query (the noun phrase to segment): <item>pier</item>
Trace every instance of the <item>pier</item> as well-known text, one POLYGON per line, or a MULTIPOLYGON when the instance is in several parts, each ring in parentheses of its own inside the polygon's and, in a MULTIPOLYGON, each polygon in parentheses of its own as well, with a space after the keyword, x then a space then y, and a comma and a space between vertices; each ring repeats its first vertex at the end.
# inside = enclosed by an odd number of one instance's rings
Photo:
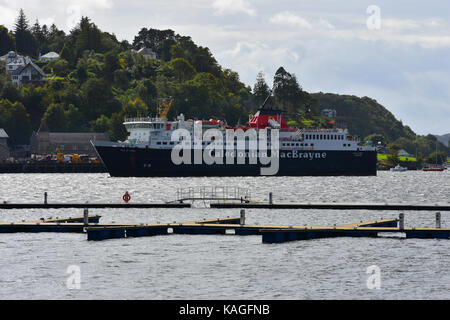
POLYGON ((30 163, 0 163, 0 173, 107 173, 105 166, 101 163, 69 163, 47 162, 34 162, 30 163))
POLYGON ((88 241, 96 241, 125 238, 146 237, 175 234, 192 235, 234 235, 239 236, 262 235, 262 243, 279 243, 302 240, 309 240, 323 238, 350 237, 378 237, 381 233, 402 234, 405 238, 434 239, 450 239, 450 229, 441 228, 441 214, 436 212, 436 228, 404 228, 404 213, 400 214, 399 219, 382 219, 335 226, 292 226, 270 225, 259 225, 245 224, 245 211, 241 210, 241 217, 232 217, 191 221, 178 223, 176 222, 164 224, 124 223, 99 223, 100 216, 88 216, 88 210, 85 210, 83 217, 55 218, 41 219, 37 221, 5 223, 0 223, 0 233, 6 233, 29 232, 33 233, 46 232, 59 232, 86 233, 88 241))
POLYGON ((219 209, 239 208, 246 209, 316 209, 339 210, 383 210, 406 211, 450 211, 450 203, 428 203, 430 204, 422 203, 415 204, 407 203, 334 203, 336 202, 328 203, 313 203, 309 202, 299 203, 259 203, 255 202, 241 203, 233 202, 235 203, 211 203, 209 207, 219 209))
POLYGON ((186 203, 0 203, 0 209, 59 209, 76 208, 81 209, 86 208, 90 209, 111 208, 121 209, 126 208, 142 208, 140 209, 149 208, 190 208, 192 204, 186 203))

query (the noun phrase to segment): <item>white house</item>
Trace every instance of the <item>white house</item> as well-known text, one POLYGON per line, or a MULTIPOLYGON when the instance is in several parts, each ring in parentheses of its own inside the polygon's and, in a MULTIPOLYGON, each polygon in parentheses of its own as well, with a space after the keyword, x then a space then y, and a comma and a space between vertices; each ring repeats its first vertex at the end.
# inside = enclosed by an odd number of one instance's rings
POLYGON ((0 61, 1 60, 6 62, 6 72, 11 72, 26 64, 26 58, 20 55, 13 51, 10 51, 9 53, 5 55, 0 57, 0 61))
POLYGON ((148 48, 141 48, 141 49, 137 51, 139 53, 145 57, 153 59, 157 59, 157 54, 150 49, 148 48))
POLYGON ((11 78, 13 83, 17 85, 26 84, 26 83, 41 84, 46 81, 46 76, 42 69, 34 63, 30 59, 26 59, 26 64, 17 68, 11 72, 11 78))
POLYGON ((321 115, 324 116, 326 116, 331 118, 335 118, 337 115, 337 113, 335 109, 324 109, 321 111, 321 115))
POLYGON ((40 67, 33 62, 30 57, 26 57, 19 55, 16 52, 12 51, 7 54, 0 57, 0 61, 1 60, 6 62, 6 73, 10 74, 12 82, 17 85, 28 83, 40 84, 46 81, 45 74, 40 67))
POLYGON ((46 54, 39 57, 39 61, 46 62, 51 61, 55 61, 60 59, 60 57, 58 53, 54 52, 50 52, 46 54))

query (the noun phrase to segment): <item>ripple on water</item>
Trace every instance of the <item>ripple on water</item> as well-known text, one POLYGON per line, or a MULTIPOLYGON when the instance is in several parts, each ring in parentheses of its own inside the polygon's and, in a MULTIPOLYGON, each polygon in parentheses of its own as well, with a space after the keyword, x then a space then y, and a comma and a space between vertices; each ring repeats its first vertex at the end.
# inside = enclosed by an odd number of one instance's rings
MULTIPOLYGON (((292 242, 276 245, 262 244, 260 236, 192 236, 176 235, 91 242, 86 241, 85 234, 0 234, 0 255, 4 263, 0 263, 0 282, 8 284, 0 287, 0 299, 450 299, 450 241, 442 240, 342 238, 292 242), (79 266, 81 271, 81 290, 67 290, 68 268, 71 264, 79 266), (367 267, 377 265, 381 272, 381 290, 367 289, 367 267)), ((1 200, 12 202, 41 202, 46 191, 51 202, 119 202, 125 191, 129 191, 134 202, 143 202, 173 200, 179 187, 224 185, 250 188, 254 200, 267 201, 269 192, 274 192, 274 201, 303 202, 448 202, 450 172, 431 174, 423 172, 408 172, 402 173, 380 172, 377 177, 227 177, 218 179, 204 178, 111 178, 104 174, 65 174, 3 175, 0 187, 1 200)), ((397 217, 397 212, 386 212, 314 210, 247 210, 247 223, 298 225, 317 225, 342 224, 365 220, 397 217)), ((239 210, 214 210, 202 207, 194 209, 141 209, 92 210, 91 213, 103 215, 102 221, 154 222, 190 221, 195 219, 238 216, 239 210)), ((0 213, 2 221, 36 220, 42 217, 73 216, 83 214, 74 210, 8 210, 0 213)), ((434 213, 407 212, 406 226, 434 226, 434 213)), ((443 227, 450 227, 450 213, 442 212, 443 227)))

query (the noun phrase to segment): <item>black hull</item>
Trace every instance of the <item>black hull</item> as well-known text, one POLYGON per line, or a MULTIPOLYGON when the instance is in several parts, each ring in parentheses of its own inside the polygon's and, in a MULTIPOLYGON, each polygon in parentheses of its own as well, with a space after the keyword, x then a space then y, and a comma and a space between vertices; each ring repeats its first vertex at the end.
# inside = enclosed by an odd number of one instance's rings
MULTIPOLYGON (((95 146, 110 175, 114 177, 182 177, 205 176, 261 176, 261 167, 267 167, 260 164, 248 164, 220 165, 216 164, 210 165, 204 164, 187 164, 175 165, 171 160, 171 149, 147 149, 127 147, 95 146)), ((278 176, 376 176, 377 151, 300 151, 294 152, 281 150, 280 154, 278 176)))

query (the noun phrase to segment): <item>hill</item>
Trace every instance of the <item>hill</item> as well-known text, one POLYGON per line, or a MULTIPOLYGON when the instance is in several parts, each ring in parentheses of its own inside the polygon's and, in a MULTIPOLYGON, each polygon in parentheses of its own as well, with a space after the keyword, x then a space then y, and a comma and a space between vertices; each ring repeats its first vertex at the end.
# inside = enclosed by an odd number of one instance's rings
POLYGON ((450 147, 450 133, 442 135, 434 135, 438 140, 439 141, 445 145, 450 147))
MULTIPOLYGON (((397 120, 392 113, 374 99, 366 97, 358 97, 350 95, 341 95, 321 92, 309 94, 315 101, 317 109, 335 109, 337 113, 336 120, 337 123, 347 127, 351 133, 359 136, 367 141, 375 137, 374 143, 380 140, 386 145, 391 144, 395 144, 406 150, 410 154, 425 158, 436 150, 436 137, 430 134, 425 136, 419 135, 413 132, 410 127, 397 120)), ((439 150, 450 156, 450 146, 437 141, 439 150)))
MULTIPOLYGON (((48 26, 39 24, 29 25, 24 14, 21 10, 13 31, 0 26, 0 56, 12 51, 29 56, 48 75, 45 84, 37 86, 32 84, 15 85, 5 71, 5 64, 0 62, 0 127, 8 132, 10 146, 28 144, 32 131, 36 131, 44 119, 51 131, 67 132, 72 131, 92 131, 107 132, 113 141, 126 139, 127 133, 122 123, 125 117, 155 115, 161 99, 173 96, 175 102, 167 117, 172 118, 181 113, 190 118, 220 118, 232 125, 245 123, 250 115, 269 97, 267 104, 284 110, 290 125, 313 128, 334 126, 333 119, 319 115, 322 109, 337 109, 337 124, 346 124, 350 132, 368 140, 397 144, 412 154, 427 156, 435 150, 436 136, 418 136, 407 126, 398 121, 391 112, 371 98, 323 93, 311 94, 302 89, 295 75, 281 67, 276 71, 271 87, 266 83, 262 73, 258 74, 253 89, 241 82, 238 73, 220 66, 208 48, 197 45, 190 37, 177 34, 172 30, 162 30, 142 28, 131 43, 125 40, 119 41, 115 35, 101 30, 88 17, 82 17, 78 25, 67 34, 54 25, 48 26), (54 61, 39 61, 39 52, 45 53, 51 51, 59 53, 61 59, 54 61), (143 56, 141 49, 151 52, 150 57, 143 56)), ((450 148, 441 144, 438 149, 450 155, 450 148)))

